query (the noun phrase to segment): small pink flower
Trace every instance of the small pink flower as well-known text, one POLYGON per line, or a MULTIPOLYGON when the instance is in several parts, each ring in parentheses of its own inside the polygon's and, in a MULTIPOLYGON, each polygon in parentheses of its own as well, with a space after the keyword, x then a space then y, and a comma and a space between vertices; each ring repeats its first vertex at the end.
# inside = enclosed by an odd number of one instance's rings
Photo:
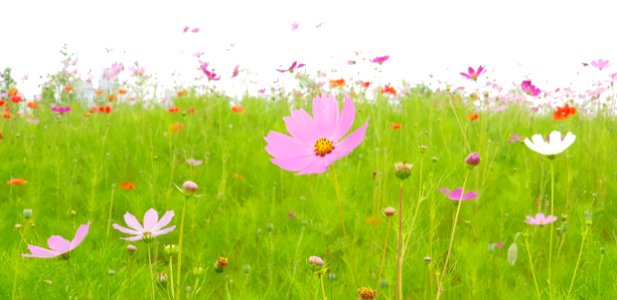
POLYGON ((305 66, 306 65, 302 63, 298 64, 297 61, 294 61, 291 66, 287 69, 277 69, 277 71, 283 73, 288 72, 292 73, 297 69, 301 68, 305 66))
POLYGON ((508 143, 513 144, 511 143, 519 142, 523 142, 524 138, 525 137, 522 137, 515 133, 512 133, 511 135, 512 139, 508 140, 508 143))
POLYGON ((188 159, 187 158, 186 163, 192 166, 200 166, 203 162, 204 161, 193 159, 188 159))
POLYGON ((531 80, 523 80, 521 84, 521 89, 527 94, 531 96, 536 97, 541 93, 541 90, 534 85, 532 84, 531 80))
POLYGON ((445 195, 445 196, 451 200, 456 201, 460 201, 460 200, 464 201, 473 199, 477 197, 478 195, 476 192, 472 191, 467 192, 466 194, 462 195, 462 189, 460 188, 451 191, 447 188, 440 188, 438 191, 445 195))
POLYGON ((232 75, 231 77, 233 78, 238 76, 239 74, 239 65, 236 65, 233 70, 232 75))
POLYGON ((200 58, 203 54, 204 56, 205 52, 196 52, 192 54, 194 56, 198 58, 200 58))
POLYGON ((526 216, 526 220, 524 221, 528 224, 533 225, 540 225, 540 226, 549 224, 554 222, 557 221, 557 217, 552 215, 546 216, 542 213, 537 213, 534 217, 530 216, 526 216))
POLYGON ((48 249, 32 245, 28 245, 28 249, 30 250, 31 254, 22 254, 23 257, 36 258, 51 258, 61 256, 68 257, 69 253, 81 244, 87 235, 89 230, 90 222, 80 225, 76 232, 74 239, 71 242, 58 235, 51 236, 48 240, 48 245, 50 249, 48 249))
POLYGON ((348 60, 347 63, 348 65, 352 65, 356 64, 356 61, 352 60, 348 60))
POLYGON ((189 32, 188 31, 190 28, 187 26, 185 26, 183 30, 183 33, 189 32))
POLYGON ((205 62, 201 64, 200 68, 209 80, 214 81, 216 81, 220 80, 220 76, 217 77, 217 75, 213 70, 211 71, 207 69, 209 65, 209 63, 205 62))
POLYGON ((593 61, 589 64, 599 69, 600 71, 607 67, 611 65, 609 61, 607 60, 599 59, 595 61, 593 61))
POLYGON ((469 67, 467 73, 462 72, 460 73, 463 77, 476 81, 479 75, 480 75, 485 72, 485 70, 484 66, 480 66, 476 69, 478 70, 475 70, 471 67, 469 67))
POLYGON ((299 27, 299 23, 295 22, 292 24, 291 25, 291 31, 296 31, 299 27))
POLYGON ((262 88, 258 90, 258 93, 262 95, 266 93, 264 92, 267 91, 263 88, 262 88))
POLYGON ((370 62, 377 63, 381 65, 382 64, 388 60, 390 56, 388 55, 384 56, 379 56, 374 58, 370 60, 370 62))
POLYGON ((191 32, 196 33, 198 33, 200 29, 198 28, 193 28, 191 31, 191 32))
POLYGON ((129 241, 150 240, 156 237, 170 232, 174 230, 176 225, 164 229, 162 228, 170 223, 174 215, 173 210, 167 211, 159 221, 158 216, 158 212, 152 208, 146 212, 144 216, 144 222, 143 227, 139 222, 134 215, 127 212, 124 216, 125 223, 131 228, 126 228, 117 224, 112 225, 115 229, 123 233, 133 235, 132 237, 124 238, 120 238, 129 241))

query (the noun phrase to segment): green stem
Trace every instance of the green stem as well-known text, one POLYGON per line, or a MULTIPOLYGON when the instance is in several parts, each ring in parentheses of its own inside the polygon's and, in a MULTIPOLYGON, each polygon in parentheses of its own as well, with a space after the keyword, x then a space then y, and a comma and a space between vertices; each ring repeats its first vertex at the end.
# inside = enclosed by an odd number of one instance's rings
POLYGON ((324 284, 323 279, 323 274, 320 273, 319 275, 321 288, 323 299, 323 300, 327 300, 327 296, 326 296, 324 284))
POLYGON ((530 266, 530 268, 534 282, 535 289, 536 293, 538 299, 541 299, 541 296, 539 288, 537 281, 537 277, 536 277, 533 263, 532 256, 530 250, 528 239, 528 238, 527 234, 524 238, 525 240, 525 244, 528 255, 529 262, 530 266))
POLYGON ((574 284, 575 280, 582 256, 585 240, 587 236, 591 226, 587 224, 586 228, 587 227, 583 235, 581 243, 577 260, 575 266, 574 272, 571 280, 566 299, 570 299, 570 297, 574 284))
POLYGON ((147 245, 148 255, 149 266, 150 274, 152 294, 152 299, 154 300, 155 298, 155 293, 154 280, 155 280, 153 272, 151 255, 150 246, 149 242, 147 245))
MULTIPOLYGON (((548 272, 549 296, 552 300, 552 262, 553 244, 554 226, 554 222, 551 222, 550 227, 549 249, 548 272)), ((554 215, 554 172, 555 174, 554 167, 554 161, 551 157, 551 194, 550 215, 554 215)))
POLYGON ((184 226, 186 214, 186 208, 188 200, 188 196, 187 196, 184 201, 182 212, 180 227, 179 239, 178 248, 178 257, 177 276, 176 291, 176 295, 177 299, 181 299, 181 295, 180 291, 181 287, 181 272, 182 260, 183 240, 183 236, 184 226))
POLYGON ((445 262, 444 265, 443 270, 438 283, 438 289, 436 299, 440 299, 440 297, 443 291, 443 281, 445 278, 446 273, 449 260, 450 257, 457 225, 462 202, 463 200, 466 185, 470 170, 469 167, 466 172, 465 178, 461 190, 461 195, 458 201, 457 210, 455 216, 450 238, 450 240, 445 262))
POLYGON ((403 300, 403 284, 402 286, 403 279, 402 264, 403 256, 402 258, 403 232, 403 182, 401 179, 399 190, 399 208, 398 214, 399 218, 397 236, 397 295, 396 300, 403 300))
POLYGON ((386 235, 383 249, 384 248, 382 256, 380 262, 379 272, 377 277, 378 281, 377 286, 378 287, 382 286, 380 284, 381 278, 384 268, 386 255, 387 253, 389 237, 390 229, 390 217, 387 217, 386 235))
POLYGON ((130 253, 129 252, 128 269, 128 299, 133 299, 132 294, 132 255, 134 254, 130 253))
POLYGON ((340 191, 337 178, 336 170, 333 166, 332 168, 333 172, 333 181, 335 189, 336 198, 339 211, 339 216, 340 224, 345 240, 347 240, 347 234, 344 222, 344 207, 342 203, 340 195, 340 191))
POLYGON ((175 299, 174 281, 173 276, 173 255, 170 255, 169 259, 169 263, 170 279, 169 281, 171 285, 171 287, 169 290, 169 291, 171 294, 171 299, 175 299))
POLYGON ((112 220, 112 212, 113 206, 114 194, 115 188, 112 188, 111 194, 109 207, 108 214, 108 221, 106 233, 106 239, 108 239, 109 238, 110 230, 112 226, 111 224, 112 220))

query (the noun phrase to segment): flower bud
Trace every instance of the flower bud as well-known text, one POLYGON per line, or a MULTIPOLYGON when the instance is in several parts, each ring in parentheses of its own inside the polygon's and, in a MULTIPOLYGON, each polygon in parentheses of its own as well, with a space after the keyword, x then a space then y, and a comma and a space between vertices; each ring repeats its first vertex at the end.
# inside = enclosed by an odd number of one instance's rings
POLYGON ((137 251, 137 247, 131 244, 130 243, 127 247, 127 251, 130 253, 135 253, 133 252, 137 251))
POLYGON ((406 162, 407 161, 401 161, 403 162, 398 162, 394 164, 395 171, 395 175, 400 179, 403 180, 409 177, 412 169, 413 165, 406 162))
POLYGON ((159 285, 164 286, 167 284, 168 278, 166 273, 164 272, 158 272, 156 276, 157 281, 159 285))
POLYGON ((164 245, 164 251, 166 255, 171 256, 176 255, 178 252, 178 246, 174 244, 164 245))
POLYGON ((466 157, 465 162, 469 167, 474 167, 480 164, 480 157, 478 153, 477 152, 473 152, 466 157))
POLYGON ((215 262, 214 266, 217 273, 222 273, 229 263, 228 258, 224 257, 219 257, 215 262))
POLYGON ((426 264, 427 262, 427 264, 431 262, 432 260, 433 259, 429 256, 425 256, 423 259, 426 264))
POLYGON ((192 274, 195 276, 199 276, 203 274, 205 270, 201 267, 194 267, 192 270, 192 274))
POLYGON ((182 188, 185 194, 190 195, 194 194, 198 190, 198 186, 195 182, 188 180, 183 183, 182 188))
POLYGON ((396 212, 395 208, 390 206, 386 207, 383 211, 384 215, 388 217, 393 216, 396 212))
POLYGON ((308 259, 308 263, 311 265, 319 267, 323 266, 324 262, 322 258, 318 256, 310 256, 308 259))
POLYGON ((377 294, 377 292, 371 288, 363 287, 358 290, 358 300, 371 300, 376 298, 377 294))
POLYGON ((331 272, 328 275, 328 277, 329 281, 333 282, 336 281, 337 278, 335 273, 331 272))
POLYGON ((27 208, 25 209, 24 209, 22 213, 24 218, 26 219, 30 219, 32 216, 32 209, 28 208, 27 208))

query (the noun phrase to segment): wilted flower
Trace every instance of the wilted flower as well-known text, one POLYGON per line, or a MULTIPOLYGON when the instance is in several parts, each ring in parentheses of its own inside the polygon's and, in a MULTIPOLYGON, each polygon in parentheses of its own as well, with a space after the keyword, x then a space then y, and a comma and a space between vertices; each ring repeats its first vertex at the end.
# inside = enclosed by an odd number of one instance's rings
POLYGON ((76 232, 74 239, 71 242, 58 235, 51 236, 48 240, 48 245, 50 249, 47 249, 40 247, 32 245, 28 245, 28 249, 30 250, 31 254, 22 254, 23 257, 38 258, 51 258, 61 256, 68 257, 69 253, 81 244, 87 235, 89 230, 90 223, 89 220, 87 224, 80 225, 76 232))
POLYGON ((558 154, 564 151, 570 146, 574 143, 576 136, 569 132, 568 132, 562 141, 562 134, 557 131, 553 131, 549 136, 548 141, 545 141, 541 134, 537 134, 533 135, 531 140, 525 138, 524 142, 527 147, 536 152, 546 156, 553 157, 558 154))
POLYGON ((358 290, 358 300, 371 300, 375 299, 377 295, 377 291, 373 290, 373 289, 365 287, 363 287, 358 290))
POLYGON ((146 212, 144 216, 144 222, 143 227, 136 218, 136 217, 128 212, 124 216, 125 223, 131 228, 126 228, 116 224, 112 225, 116 230, 134 236, 126 238, 120 238, 129 241, 136 241, 141 240, 148 241, 158 236, 166 234, 174 230, 176 226, 175 225, 164 229, 162 229, 170 223, 174 215, 173 210, 167 211, 159 221, 158 216, 158 212, 152 208, 146 212))

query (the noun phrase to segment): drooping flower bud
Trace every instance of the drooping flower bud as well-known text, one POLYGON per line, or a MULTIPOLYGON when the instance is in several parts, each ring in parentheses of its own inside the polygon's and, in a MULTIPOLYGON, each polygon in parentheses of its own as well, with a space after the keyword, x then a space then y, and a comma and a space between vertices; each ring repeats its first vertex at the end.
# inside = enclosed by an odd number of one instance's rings
POLYGON ((480 157, 478 153, 477 152, 473 152, 466 157, 465 162, 469 167, 474 167, 480 164, 480 157))

